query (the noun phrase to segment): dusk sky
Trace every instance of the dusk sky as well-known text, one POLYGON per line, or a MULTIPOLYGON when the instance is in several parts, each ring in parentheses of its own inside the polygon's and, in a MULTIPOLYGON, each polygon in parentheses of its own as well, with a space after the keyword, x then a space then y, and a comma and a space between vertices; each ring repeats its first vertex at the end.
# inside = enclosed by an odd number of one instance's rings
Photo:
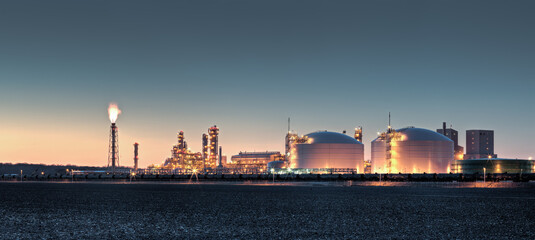
POLYGON ((370 142, 388 125, 388 112, 392 112, 392 125, 396 128, 413 126, 436 130, 445 121, 460 133, 460 144, 465 146, 465 131, 469 129, 489 129, 495 131, 495 150, 499 157, 524 158, 535 155, 534 101, 535 81, 535 1, 398 1, 311 1, 198 0, 192 1, 34 1, 15 0, 0 2, 0 162, 91 165, 102 166, 107 165, 109 126, 107 103, 116 102, 123 113, 118 117, 121 165, 133 165, 133 142, 140 142, 140 167, 163 162, 176 142, 176 132, 183 129, 189 148, 200 152, 201 134, 214 124, 220 127, 220 141, 224 154, 229 156, 244 151, 283 150, 288 116, 292 119, 292 129, 302 134, 323 130, 352 133, 355 126, 363 126, 366 159, 370 159, 370 142))

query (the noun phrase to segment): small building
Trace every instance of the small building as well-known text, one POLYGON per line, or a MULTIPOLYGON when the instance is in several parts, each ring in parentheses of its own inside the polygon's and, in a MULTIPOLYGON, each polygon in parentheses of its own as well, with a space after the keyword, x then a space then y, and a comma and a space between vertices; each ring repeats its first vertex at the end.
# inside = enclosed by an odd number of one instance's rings
POLYGON ((497 158, 497 156, 494 152, 494 130, 466 130, 466 153, 463 159, 476 159, 489 158, 497 158))
POLYGON ((474 159, 456 160, 452 165, 452 171, 455 173, 471 174, 478 173, 482 174, 484 173, 507 173, 511 174, 526 173, 535 173, 535 160, 517 159, 495 158, 481 158, 479 159, 474 159))

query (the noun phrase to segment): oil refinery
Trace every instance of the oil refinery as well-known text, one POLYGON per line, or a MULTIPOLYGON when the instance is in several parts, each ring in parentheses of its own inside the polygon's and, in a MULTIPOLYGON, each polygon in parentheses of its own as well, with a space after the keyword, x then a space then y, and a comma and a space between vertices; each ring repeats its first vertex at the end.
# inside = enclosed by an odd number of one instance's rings
POLYGON ((171 157, 166 159, 164 163, 161 167, 156 166, 152 168, 155 168, 171 170, 179 169, 187 172, 192 171, 210 171, 216 169, 217 166, 223 163, 223 161, 217 161, 224 158, 218 152, 218 142, 219 128, 214 125, 208 129, 208 135, 204 132, 201 137, 202 145, 202 152, 194 152, 189 149, 187 142, 185 139, 185 135, 183 131, 179 131, 177 135, 178 139, 178 143, 172 147, 171 153, 171 157))
POLYGON ((215 125, 208 128, 200 137, 201 149, 196 151, 189 149, 185 131, 178 131, 176 144, 172 145, 170 157, 166 158, 161 165, 154 164, 145 169, 139 168, 139 143, 134 143, 134 159, 132 168, 120 167, 119 162, 118 128, 116 122, 121 111, 116 104, 112 103, 108 106, 108 113, 111 124, 110 130, 107 173, 112 173, 128 171, 134 174, 170 173, 175 174, 263 174, 277 173, 308 174, 433 174, 441 173, 468 174, 490 173, 495 174, 523 174, 535 173, 535 161, 531 159, 498 158, 494 151, 494 130, 466 130, 466 154, 458 139, 458 131, 452 128, 446 128, 445 121, 437 131, 422 128, 410 127, 395 129, 390 126, 390 115, 387 129, 370 142, 371 159, 365 159, 365 145, 363 141, 363 129, 360 125, 354 129, 354 133, 350 135, 338 132, 322 130, 302 135, 290 130, 290 119, 288 119, 288 131, 284 140, 284 153, 277 151, 242 151, 230 157, 229 162, 223 153, 219 140, 220 128, 215 125))
MULTIPOLYGON (((161 166, 155 165, 148 168, 154 170, 165 170, 181 173, 198 172, 208 174, 258 174, 274 172, 280 173, 307 174, 314 173, 321 174, 332 173, 347 174, 374 174, 461 173, 477 173, 489 168, 489 173, 514 173, 521 172, 528 173, 535 172, 535 165, 533 160, 506 159, 498 159, 496 154, 492 153, 485 159, 464 159, 462 147, 458 145, 458 132, 451 128, 447 129, 443 122, 443 128, 436 131, 421 128, 409 127, 394 129, 389 125, 385 132, 379 132, 377 137, 371 142, 371 160, 366 160, 364 156, 365 145, 362 141, 363 137, 363 127, 356 127, 353 136, 348 136, 346 132, 318 131, 303 135, 299 135, 288 128, 288 132, 285 137, 285 154, 275 151, 253 152, 244 151, 232 156, 229 161, 222 155, 218 140, 219 128, 215 125, 209 128, 201 137, 202 146, 201 151, 195 152, 189 149, 183 130, 178 133, 178 143, 172 147, 171 157, 167 158, 161 166)), ((481 145, 485 150, 493 149, 493 146, 481 145)), ((483 140, 487 142, 491 141, 488 136, 483 140)), ((477 151, 471 146, 472 152, 477 151)))

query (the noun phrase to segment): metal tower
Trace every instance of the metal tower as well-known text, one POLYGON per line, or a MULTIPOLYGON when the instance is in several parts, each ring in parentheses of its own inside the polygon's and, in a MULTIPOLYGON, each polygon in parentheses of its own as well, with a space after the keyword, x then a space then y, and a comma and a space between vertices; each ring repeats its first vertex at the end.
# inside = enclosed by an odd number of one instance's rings
POLYGON ((385 157, 387 166, 386 165, 387 171, 387 173, 391 173, 392 165, 392 139, 395 133, 395 130, 392 129, 391 124, 391 116, 389 111, 388 126, 388 128, 386 134, 385 144, 386 148, 386 153, 385 157))
POLYGON ((208 135, 204 133, 203 132, 202 139, 202 152, 203 164, 203 168, 206 169, 206 162, 208 159, 208 135))
POLYGON ((358 126, 360 127, 355 128, 355 131, 354 138, 358 141, 362 143, 362 137, 363 139, 362 132, 362 127, 358 126))
POLYGON ((118 129, 115 123, 112 123, 111 125, 109 143, 108 165, 108 168, 112 167, 111 168, 111 172, 115 174, 115 170, 116 166, 119 166, 119 156, 118 135, 118 129))

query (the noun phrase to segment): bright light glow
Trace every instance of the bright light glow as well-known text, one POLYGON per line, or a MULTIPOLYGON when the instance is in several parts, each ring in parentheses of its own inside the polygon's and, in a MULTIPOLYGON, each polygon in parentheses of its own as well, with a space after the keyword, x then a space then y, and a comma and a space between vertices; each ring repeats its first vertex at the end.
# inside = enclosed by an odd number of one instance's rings
POLYGON ((531 156, 527 159, 529 160, 533 160, 533 158, 531 156))
POLYGON ((118 107, 116 103, 110 103, 108 108, 109 118, 111 122, 111 123, 115 123, 119 114, 121 113, 121 111, 118 107))

